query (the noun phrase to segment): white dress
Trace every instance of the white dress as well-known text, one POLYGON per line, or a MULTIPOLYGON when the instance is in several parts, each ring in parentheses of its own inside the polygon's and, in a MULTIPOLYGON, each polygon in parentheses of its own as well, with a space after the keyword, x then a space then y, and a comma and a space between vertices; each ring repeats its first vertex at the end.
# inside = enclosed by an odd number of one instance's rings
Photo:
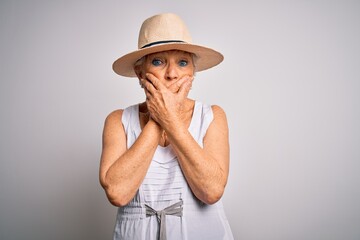
MULTIPOLYGON (((114 240, 161 240, 165 239, 170 240, 232 240, 233 236, 228 222, 224 212, 221 200, 211 206, 203 203, 194 196, 185 179, 174 152, 170 144, 166 147, 158 146, 144 180, 136 194, 129 204, 118 209, 117 218, 114 233, 114 240)), ((191 134, 201 147, 203 147, 203 139, 208 128, 213 118, 212 107, 196 101, 192 118, 189 128, 191 134)), ((141 130, 139 118, 139 105, 134 105, 125 109, 122 117, 122 121, 127 137, 127 148, 130 148, 140 134, 141 130)))

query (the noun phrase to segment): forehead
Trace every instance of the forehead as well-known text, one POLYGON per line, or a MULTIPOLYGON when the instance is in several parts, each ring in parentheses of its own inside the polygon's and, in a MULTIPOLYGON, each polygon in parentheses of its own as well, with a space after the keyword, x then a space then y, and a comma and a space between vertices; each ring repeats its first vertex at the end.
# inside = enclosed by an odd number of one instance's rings
POLYGON ((191 53, 179 50, 169 50, 167 51, 159 52, 147 55, 147 57, 151 57, 149 58, 156 56, 164 56, 164 57, 168 56, 172 56, 191 57, 192 54, 191 53))

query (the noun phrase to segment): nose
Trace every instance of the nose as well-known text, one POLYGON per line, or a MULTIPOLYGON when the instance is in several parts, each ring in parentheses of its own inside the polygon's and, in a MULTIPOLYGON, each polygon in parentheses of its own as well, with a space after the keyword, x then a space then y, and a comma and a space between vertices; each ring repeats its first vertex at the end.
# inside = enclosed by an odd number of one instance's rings
POLYGON ((170 81, 171 80, 177 79, 179 75, 177 67, 175 63, 169 63, 167 67, 165 75, 165 79, 170 81))

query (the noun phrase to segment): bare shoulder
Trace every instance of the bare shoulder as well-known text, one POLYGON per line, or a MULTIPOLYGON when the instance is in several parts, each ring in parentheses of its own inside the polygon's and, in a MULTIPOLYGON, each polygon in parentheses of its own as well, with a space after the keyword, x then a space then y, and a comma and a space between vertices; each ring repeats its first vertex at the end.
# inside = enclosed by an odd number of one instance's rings
POLYGON ((220 106, 216 105, 212 105, 213 116, 213 120, 210 124, 208 128, 204 137, 204 148, 216 158, 220 160, 220 162, 227 163, 229 158, 229 132, 227 120, 225 112, 220 106))
POLYGON ((122 108, 117 110, 115 110, 108 114, 108 115, 105 120, 104 125, 104 130, 103 135, 104 133, 104 138, 106 138, 110 137, 114 135, 118 135, 118 133, 123 131, 122 121, 121 120, 123 112, 122 108))
POLYGON ((222 121, 226 121, 224 122, 228 121, 226 119, 226 114, 224 110, 220 106, 216 105, 212 105, 212 107, 211 105, 214 117, 214 120, 219 121, 219 120, 222 121))
POLYGON ((105 125, 119 124, 119 121, 121 124, 121 118, 123 113, 123 109, 119 109, 115 110, 108 114, 108 115, 105 120, 105 125))
POLYGON ((211 108, 212 108, 213 116, 213 121, 211 122, 209 127, 205 136, 206 137, 212 136, 214 139, 218 139, 219 138, 218 134, 225 135, 228 133, 228 125, 225 111, 220 106, 216 105, 212 105, 211 108))

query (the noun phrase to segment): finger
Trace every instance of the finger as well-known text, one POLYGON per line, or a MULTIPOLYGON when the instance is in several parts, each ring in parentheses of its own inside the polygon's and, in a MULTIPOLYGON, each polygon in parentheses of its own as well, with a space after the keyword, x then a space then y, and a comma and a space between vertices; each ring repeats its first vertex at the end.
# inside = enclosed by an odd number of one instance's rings
POLYGON ((155 88, 155 89, 160 90, 164 90, 162 89, 166 88, 161 82, 161 81, 152 74, 150 73, 146 73, 146 77, 149 81, 155 88))
POLYGON ((179 91, 178 92, 179 96, 183 96, 181 97, 186 98, 191 88, 192 84, 192 80, 187 80, 187 81, 183 83, 180 87, 179 91))
POLYGON ((145 89, 146 100, 149 100, 152 96, 152 95, 149 91, 145 89))
POLYGON ((141 79, 140 82, 141 80, 141 86, 146 90, 152 94, 156 91, 156 90, 152 83, 145 79, 141 79))
POLYGON ((181 78, 175 82, 171 84, 168 88, 171 92, 176 93, 178 92, 182 84, 186 81, 190 79, 190 76, 185 76, 181 78))

